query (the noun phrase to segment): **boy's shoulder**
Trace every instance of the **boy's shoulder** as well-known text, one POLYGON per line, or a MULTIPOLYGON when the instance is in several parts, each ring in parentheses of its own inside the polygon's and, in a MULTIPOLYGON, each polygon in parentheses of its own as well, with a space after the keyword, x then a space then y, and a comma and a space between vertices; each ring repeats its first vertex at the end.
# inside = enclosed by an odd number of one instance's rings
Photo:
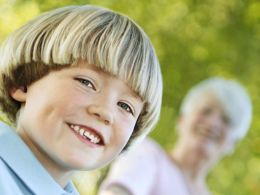
POLYGON ((1 194, 14 194, 18 195, 29 194, 33 194, 29 191, 25 189, 27 188, 23 185, 22 184, 15 175, 10 169, 6 163, 4 162, 2 158, 0 158, 0 190, 1 194))
POLYGON ((0 194, 13 194, 17 195, 28 194, 57 194, 78 195, 78 194, 74 186, 70 183, 66 186, 65 190, 60 187, 53 179, 43 167, 28 147, 22 140, 15 131, 7 125, 0 122, 0 187, 0 194))
POLYGON ((29 194, 33 194, 30 189, 26 186, 15 170, 19 165, 19 155, 23 156, 24 155, 19 152, 21 152, 22 146, 18 143, 19 138, 15 131, 10 127, 4 123, 0 122, 0 177, 0 190, 1 194, 14 194, 18 195, 29 194))

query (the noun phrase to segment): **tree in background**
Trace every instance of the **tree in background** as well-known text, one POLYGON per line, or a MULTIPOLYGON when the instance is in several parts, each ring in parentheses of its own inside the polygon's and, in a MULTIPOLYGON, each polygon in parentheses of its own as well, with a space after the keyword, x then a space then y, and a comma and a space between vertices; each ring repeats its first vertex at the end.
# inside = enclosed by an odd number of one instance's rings
MULTIPOLYGON (((256 0, 205 0, 201 1, 191 0, 90 0, 21 0, 0 0, 0 41, 3 41, 6 36, 15 29, 33 17, 46 10, 70 4, 94 4, 107 7, 125 14, 129 16, 142 26, 151 38, 159 57, 164 78, 164 96, 161 120, 151 135, 154 138, 166 148, 170 147, 174 142, 176 138, 175 125, 181 100, 192 85, 210 76, 221 76, 238 80, 246 86, 252 98, 254 107, 254 120, 248 135, 239 145, 234 155, 223 160, 211 174, 208 179, 209 185, 214 195, 230 194, 243 195, 260 194, 260 93, 260 79, 259 75, 260 69, 260 2, 256 0)), ((81 177, 79 188, 82 188, 82 192, 86 191, 82 181, 93 177, 81 177)), ((2 114, 2 120, 6 120, 2 114)))

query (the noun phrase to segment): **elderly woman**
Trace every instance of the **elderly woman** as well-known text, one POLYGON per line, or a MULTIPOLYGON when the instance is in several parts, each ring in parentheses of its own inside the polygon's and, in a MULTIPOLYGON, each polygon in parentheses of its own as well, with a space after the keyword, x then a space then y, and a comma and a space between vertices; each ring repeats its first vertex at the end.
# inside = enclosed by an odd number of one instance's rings
POLYGON ((224 156, 231 153, 235 149, 235 144, 245 136, 250 125, 252 110, 251 102, 246 92, 241 85, 234 81, 220 78, 210 78, 193 87, 188 93, 181 106, 177 128, 179 137, 174 148, 170 152, 166 152, 154 141, 147 139, 138 146, 132 149, 113 164, 107 177, 101 186, 99 193, 101 195, 113 195, 117 194, 138 195, 206 195, 210 193, 206 183, 206 178, 209 172, 218 161, 224 156))

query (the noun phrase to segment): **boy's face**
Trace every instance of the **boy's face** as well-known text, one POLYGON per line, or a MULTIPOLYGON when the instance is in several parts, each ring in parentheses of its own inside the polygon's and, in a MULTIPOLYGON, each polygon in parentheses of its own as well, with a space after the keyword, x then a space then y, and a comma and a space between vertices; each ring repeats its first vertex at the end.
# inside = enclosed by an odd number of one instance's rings
POLYGON ((46 76, 27 87, 26 93, 21 89, 16 89, 11 92, 11 96, 17 101, 22 102, 22 106, 17 126, 17 130, 20 135, 41 162, 50 169, 54 167, 67 170, 82 169, 93 169, 105 165, 121 152, 128 141, 134 129, 138 117, 143 107, 143 103, 140 97, 135 94, 124 82, 98 69, 93 65, 82 62, 76 66, 52 72, 46 76))
POLYGON ((193 105, 192 109, 187 113, 182 116, 180 120, 180 138, 181 142, 193 151, 193 152, 197 154, 198 158, 205 158, 209 162, 215 163, 230 147, 233 147, 233 143, 232 130, 231 126, 230 121, 225 112, 223 106, 212 94, 208 93, 204 93, 193 105))

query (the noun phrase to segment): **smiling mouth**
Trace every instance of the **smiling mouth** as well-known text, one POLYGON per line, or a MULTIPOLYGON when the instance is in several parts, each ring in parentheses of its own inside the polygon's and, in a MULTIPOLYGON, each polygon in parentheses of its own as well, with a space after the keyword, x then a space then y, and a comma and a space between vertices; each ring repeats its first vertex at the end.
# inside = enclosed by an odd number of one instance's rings
POLYGON ((77 134, 79 135, 86 140, 94 144, 100 145, 104 145, 104 142, 102 136, 100 135, 95 131, 91 129, 84 127, 83 127, 79 125, 69 124, 70 128, 77 134))
POLYGON ((205 138, 215 140, 215 141, 219 139, 219 136, 216 134, 212 132, 206 131, 208 130, 201 129, 200 128, 197 132, 198 135, 205 138))

